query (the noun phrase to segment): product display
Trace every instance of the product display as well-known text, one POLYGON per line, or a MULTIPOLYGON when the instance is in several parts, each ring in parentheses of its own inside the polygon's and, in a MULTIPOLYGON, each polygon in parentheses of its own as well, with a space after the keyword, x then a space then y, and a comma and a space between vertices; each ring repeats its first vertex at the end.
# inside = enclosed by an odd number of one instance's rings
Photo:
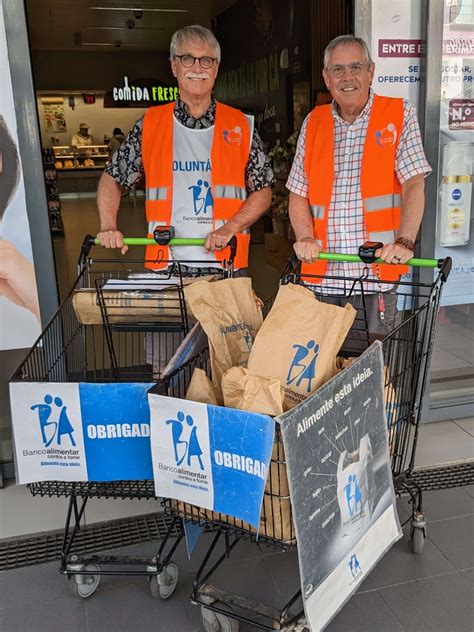
POLYGON ((57 187, 57 176, 56 169, 63 167, 60 161, 55 162, 55 157, 53 151, 46 148, 43 152, 43 164, 50 224, 51 231, 53 235, 63 235, 63 224, 61 214, 61 206, 60 199, 57 187))
POLYGON ((56 169, 92 169, 103 170, 109 160, 108 145, 97 145, 75 146, 64 145, 62 146, 53 146, 52 150, 54 154, 56 169))
POLYGON ((470 143, 451 142, 444 145, 441 193, 440 236, 440 244, 445 247, 462 246, 467 245, 469 241, 473 177, 472 172, 472 157, 474 149, 474 145, 470 143))

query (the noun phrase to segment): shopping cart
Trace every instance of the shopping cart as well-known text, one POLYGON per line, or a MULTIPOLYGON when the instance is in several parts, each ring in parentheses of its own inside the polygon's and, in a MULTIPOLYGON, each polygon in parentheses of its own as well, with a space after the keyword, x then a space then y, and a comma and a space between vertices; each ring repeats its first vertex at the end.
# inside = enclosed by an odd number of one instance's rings
MULTIPOLYGON (((194 367, 207 368, 208 353, 201 353, 165 378, 159 376, 190 328, 183 291, 189 267, 201 262, 192 261, 172 262, 167 270, 153 276, 144 272, 144 259, 113 259, 90 256, 92 246, 98 245, 98 239, 88 236, 84 239, 78 264, 79 274, 72 288, 22 363, 11 378, 11 383, 86 382, 158 383, 165 393, 173 383, 175 390, 188 383, 194 367), (123 284, 131 280, 139 288, 146 283, 146 301, 141 292, 124 290, 123 284), (78 302, 81 296, 85 297, 87 313, 78 318, 78 302), (118 300, 117 292, 125 292, 126 300, 118 300)), ((153 480, 126 481, 77 483, 53 481, 30 484, 29 489, 34 496, 68 498, 68 503, 59 571, 67 576, 73 593, 80 598, 90 597, 96 590, 102 575, 145 575, 148 579, 152 596, 165 599, 171 596, 178 579, 178 569, 171 559, 184 534, 180 519, 171 521, 166 535, 154 556, 140 557, 76 554, 73 549, 76 536, 80 529, 89 498, 156 499, 153 480)), ((220 273, 224 278, 232 275, 236 245, 233 239, 220 273)), ((172 239, 168 245, 204 245, 204 239, 172 239)), ((154 244, 154 240, 138 238, 125 238, 125 244, 135 246, 154 244)))
MULTIPOLYGON (((282 283, 300 283, 315 291, 319 300, 345 303, 350 301, 356 309, 356 319, 340 353, 342 358, 350 359, 359 355, 376 339, 382 339, 385 378, 384 391, 389 446, 394 487, 397 494, 409 494, 412 508, 411 515, 403 524, 410 523, 411 533, 410 543, 413 553, 421 553, 426 535, 426 522, 422 508, 422 490, 412 478, 419 425, 442 289, 451 269, 451 259, 439 260, 411 259, 410 266, 439 269, 434 282, 415 281, 411 277, 392 283, 381 283, 372 276, 365 256, 360 276, 356 278, 335 275, 323 276, 300 274, 293 257, 282 278, 282 283), (371 302, 375 298, 387 334, 371 333, 371 302)), ((232 517, 216 514, 188 504, 165 499, 166 510, 174 517, 211 527, 215 533, 195 577, 191 602, 201 606, 203 623, 206 630, 237 632, 240 621, 252 625, 254 629, 298 631, 306 630, 300 590, 281 608, 262 604, 260 600, 226 591, 210 583, 211 578, 242 540, 250 540, 283 551, 296 547, 281 434, 277 428, 271 466, 266 487, 259 532, 232 517)), ((320 259, 363 263, 359 256, 320 253, 320 259)), ((171 387, 169 395, 178 396, 171 387)), ((381 262, 372 256, 373 263, 381 262)))

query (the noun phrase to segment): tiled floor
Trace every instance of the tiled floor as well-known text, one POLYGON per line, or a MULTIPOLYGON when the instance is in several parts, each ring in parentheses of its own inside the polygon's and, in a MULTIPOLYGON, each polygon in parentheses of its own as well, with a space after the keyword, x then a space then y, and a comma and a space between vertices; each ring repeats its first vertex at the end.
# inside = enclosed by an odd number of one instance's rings
MULTIPOLYGON (((409 552, 407 530, 403 540, 394 546, 366 580, 360 589, 329 626, 329 631, 400 632, 462 632, 474 629, 472 602, 472 586, 474 578, 473 541, 473 489, 468 487, 425 493, 425 510, 429 521, 428 536, 423 554, 416 557, 409 552)), ((208 536, 203 536, 192 559, 188 560, 182 546, 175 559, 180 568, 180 580, 176 592, 169 601, 154 601, 144 578, 107 577, 102 579, 98 592, 87 602, 70 596, 66 579, 57 573, 57 562, 0 573, 0 632, 108 632, 155 629, 159 632, 196 632, 203 629, 199 609, 188 602, 194 574, 208 542, 208 536)), ((245 542, 216 574, 215 583, 220 587, 234 590, 276 606, 284 603, 298 586, 297 558, 295 551, 284 554, 263 550, 254 545, 245 542)), ((57 529, 63 526, 67 502, 61 499, 33 498, 25 487, 10 485, 0 492, 0 538, 57 529)), ((472 460, 474 456, 474 417, 421 426, 416 462, 417 467, 472 460)), ((95 233, 98 226, 93 200, 86 199, 62 202, 67 237, 55 242, 56 259, 60 273, 60 288, 63 295, 75 277, 78 246, 85 232, 95 233)), ((468 340, 463 326, 458 332, 460 345, 445 347, 455 332, 442 329, 435 358, 435 375, 441 379, 464 363, 472 365, 472 340, 468 340)), ((94 499, 89 503, 85 518, 87 523, 156 511, 159 503, 152 501, 106 501, 94 499)), ((253 248, 253 279, 256 292, 263 298, 269 297, 277 286, 278 272, 265 265, 263 247, 253 248)), ((121 214, 123 230, 130 236, 142 234, 143 207, 139 199, 136 207, 124 199, 121 214)), ((150 544, 119 551, 135 555, 151 554, 156 548, 150 544)), ((401 519, 408 516, 406 500, 398 502, 401 519)), ((242 631, 256 628, 241 626, 242 631)))
MULTIPOLYGON (((10 484, 4 489, 0 489, 0 539, 63 528, 67 506, 67 501, 62 498, 46 498, 32 497, 26 486, 10 484)), ((474 416, 461 420, 440 422, 421 426, 416 455, 415 467, 422 468, 474 460, 474 416)), ((85 512, 85 524, 159 511, 159 501, 147 500, 116 500, 90 499, 85 512)))
MULTIPOLYGON (((425 493, 424 506, 429 523, 428 536, 423 553, 415 557, 409 550, 407 528, 404 538, 393 547, 363 583, 359 591, 346 605, 327 628, 329 632, 467 632, 473 629, 472 591, 474 576, 473 541, 474 491, 467 487, 425 493)), ((151 596, 145 579, 138 577, 103 577, 98 590, 89 600, 79 600, 70 594, 67 579, 57 572, 57 563, 10 571, 0 574, 0 629, 4 632, 119 632, 156 630, 160 632, 197 632, 203 630, 199 608, 190 604, 189 597, 195 572, 210 540, 210 535, 203 535, 190 561, 181 545, 174 558, 180 569, 179 583, 174 595, 167 601, 155 601, 151 596)), ((279 553, 244 541, 211 579, 217 587, 255 598, 274 606, 281 606, 298 589, 297 552, 279 553)), ((149 544, 116 551, 132 555, 147 555, 154 553, 155 545, 149 544)), ((407 515, 408 502, 404 499, 399 501, 400 519, 407 515)), ((255 626, 241 625, 241 632, 256 630, 255 626)))

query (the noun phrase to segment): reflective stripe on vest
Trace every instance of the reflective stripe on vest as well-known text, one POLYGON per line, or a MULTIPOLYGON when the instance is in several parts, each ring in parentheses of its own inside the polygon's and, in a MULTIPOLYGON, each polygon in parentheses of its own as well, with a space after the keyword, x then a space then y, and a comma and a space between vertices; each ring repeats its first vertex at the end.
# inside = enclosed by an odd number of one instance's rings
POLYGON ((168 197, 168 187, 152 187, 150 188, 146 188, 145 195, 146 197, 146 201, 151 201, 166 200, 168 197))
POLYGON ((372 232, 368 233, 370 241, 382 242, 384 245, 389 243, 393 243, 395 240, 395 231, 378 231, 376 232, 372 232))
POLYGON ((365 198, 363 201, 366 212, 370 212, 384 209, 396 207, 400 207, 402 199, 400 194, 387 194, 389 195, 384 195, 365 198))
MULTIPOLYGON (((366 239, 392 244, 400 224, 401 186, 395 174, 395 161, 398 142, 402 131, 404 115, 403 100, 374 95, 361 161, 360 190, 364 208, 364 216, 366 239), (392 133, 393 142, 379 143, 381 131, 388 130, 392 133)), ((304 169, 309 182, 309 200, 313 222, 314 237, 322 242, 322 250, 327 249, 328 214, 332 196, 334 180, 334 121, 331 104, 315 107, 309 115, 306 131, 306 139, 304 169)), ((379 278, 383 280, 399 276, 408 270, 407 266, 381 265, 373 268, 376 273, 380 271, 379 278)), ((302 264, 302 273, 324 275, 327 267, 327 262, 318 260, 315 264, 302 264)))
MULTIPOLYGON (((245 170, 249 157, 253 127, 253 117, 248 117, 237 110, 217 102, 212 144, 210 155, 211 172, 210 176, 214 201, 212 217, 214 224, 230 220, 240 208, 246 198, 245 179, 245 170)), ((149 236, 152 236, 152 227, 171 224, 173 207, 173 145, 174 103, 150 108, 145 113, 142 134, 142 156, 146 181, 146 212, 149 225, 149 236)), ((236 268, 248 267, 249 236, 241 232, 242 239, 238 235, 239 247, 234 264, 236 268)), ((170 258, 167 246, 153 246, 147 247, 146 258, 155 261, 157 257, 157 249, 161 250, 160 260, 170 258)), ((145 265, 153 269, 167 267, 166 262, 159 265, 145 265)), ((221 260, 225 250, 214 255, 217 260, 221 260)), ((178 232, 177 237, 192 237, 195 235, 183 235, 178 232)))
POLYGON ((323 219, 324 217, 325 211, 325 207, 321 205, 310 205, 311 213, 313 218, 316 219, 323 219))
POLYGON ((235 199, 244 201, 247 197, 247 193, 245 188, 241 187, 237 187, 229 185, 218 185, 214 187, 215 194, 215 198, 230 199, 235 199))

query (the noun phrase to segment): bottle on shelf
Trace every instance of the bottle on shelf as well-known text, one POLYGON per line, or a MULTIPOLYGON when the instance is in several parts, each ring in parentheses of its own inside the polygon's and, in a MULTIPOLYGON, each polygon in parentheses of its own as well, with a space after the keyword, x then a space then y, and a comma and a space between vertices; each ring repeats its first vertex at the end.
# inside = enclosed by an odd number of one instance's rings
POLYGON ((446 247, 463 246, 469 244, 472 189, 473 178, 472 173, 472 161, 473 143, 452 142, 444 145, 443 156, 443 166, 441 186, 440 231, 440 245, 446 247))

